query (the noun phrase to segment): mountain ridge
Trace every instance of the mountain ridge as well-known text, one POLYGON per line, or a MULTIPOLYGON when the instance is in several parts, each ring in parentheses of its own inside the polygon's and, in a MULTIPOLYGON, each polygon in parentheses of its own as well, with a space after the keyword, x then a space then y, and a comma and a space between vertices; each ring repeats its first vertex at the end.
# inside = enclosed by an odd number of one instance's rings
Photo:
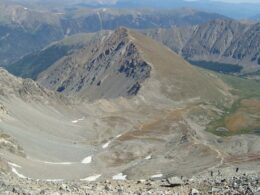
POLYGON ((243 72, 254 72, 260 69, 259 63, 260 61, 259 46, 258 48, 260 34, 259 27, 260 23, 255 23, 251 24, 247 23, 242 23, 232 20, 215 20, 204 24, 186 28, 158 29, 145 32, 146 35, 149 35, 157 40, 162 42, 173 50, 187 59, 193 61, 210 61, 229 64, 238 65, 243 67, 243 72))

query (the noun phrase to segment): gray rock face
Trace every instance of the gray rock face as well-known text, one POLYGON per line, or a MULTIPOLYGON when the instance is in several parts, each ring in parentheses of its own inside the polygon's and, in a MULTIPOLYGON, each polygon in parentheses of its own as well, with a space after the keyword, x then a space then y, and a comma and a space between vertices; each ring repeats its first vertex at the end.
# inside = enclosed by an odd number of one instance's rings
POLYGON ((197 61, 210 61, 231 64, 243 66, 244 70, 248 72, 258 70, 260 69, 260 30, 260 23, 250 24, 246 24, 231 20, 216 20, 204 24, 186 28, 161 29, 157 30, 147 31, 145 33, 160 41, 169 47, 174 51, 180 54, 187 59, 197 61))
POLYGON ((124 97, 136 95, 141 87, 141 83, 145 81, 150 75, 151 68, 141 57, 139 52, 136 47, 131 41, 126 29, 122 28, 106 36, 100 37, 100 39, 92 43, 86 48, 81 49, 69 56, 64 58, 56 63, 45 71, 41 73, 38 79, 39 83, 45 87, 68 95, 71 94, 76 94, 83 97, 87 96, 89 100, 105 98, 110 99, 108 98, 124 97))

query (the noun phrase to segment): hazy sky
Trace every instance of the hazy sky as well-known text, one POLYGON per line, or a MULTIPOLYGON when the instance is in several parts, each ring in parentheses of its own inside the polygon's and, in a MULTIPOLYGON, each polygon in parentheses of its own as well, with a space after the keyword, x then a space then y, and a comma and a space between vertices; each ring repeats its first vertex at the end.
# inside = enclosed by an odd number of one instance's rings
MULTIPOLYGON (((244 3, 260 3, 260 0, 209 0, 212 1, 219 1, 233 3, 239 3, 243 2, 244 3)), ((196 0, 185 0, 188 1, 198 1, 196 0)), ((171 0, 173 1, 175 0, 171 0)))
POLYGON ((250 3, 260 3, 260 0, 217 0, 219 1, 228 2, 237 3, 241 2, 250 3))
MULTIPOLYGON (((242 3, 240 2, 247 3, 260 3, 260 0, 210 0, 213 1, 220 1, 232 3, 242 3)), ((189 1, 197 1, 195 0, 186 0, 189 1)))

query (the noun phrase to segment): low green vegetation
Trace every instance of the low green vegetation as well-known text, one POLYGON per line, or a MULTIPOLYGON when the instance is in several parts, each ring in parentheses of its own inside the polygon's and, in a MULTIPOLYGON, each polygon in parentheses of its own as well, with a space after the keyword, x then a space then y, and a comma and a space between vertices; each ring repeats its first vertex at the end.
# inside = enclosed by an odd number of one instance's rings
MULTIPOLYGON (((228 125, 226 119, 235 116, 237 111, 231 112, 228 111, 218 119, 214 121, 213 121, 208 125, 207 130, 208 131, 216 135, 221 136, 229 136, 243 134, 253 134, 260 135, 260 123, 259 125, 260 120, 254 121, 256 123, 248 124, 240 124, 243 123, 242 119, 238 125, 242 125, 241 126, 238 130, 233 131, 226 127, 228 125), (249 125, 245 127, 242 126, 244 125, 249 125)), ((235 103, 233 108, 231 109, 235 110, 236 107, 239 108, 239 103, 235 103)), ((251 115, 247 113, 246 113, 243 114, 248 114, 249 117, 251 115)), ((240 120, 239 118, 236 120, 240 120)))
POLYGON ((259 135, 260 125, 260 82, 253 80, 246 79, 228 75, 218 74, 223 80, 233 88, 232 93, 238 97, 238 98, 233 104, 231 108, 226 108, 223 115, 214 121, 213 121, 208 125, 207 130, 208 131, 215 134, 219 136, 230 136, 240 134, 246 134, 251 133, 259 135))
POLYGON ((240 99, 251 98, 260 98, 260 81, 253 80, 242 78, 235 76, 222 74, 218 74, 223 80, 225 82, 231 86, 234 90, 231 92, 235 95, 239 96, 240 99))

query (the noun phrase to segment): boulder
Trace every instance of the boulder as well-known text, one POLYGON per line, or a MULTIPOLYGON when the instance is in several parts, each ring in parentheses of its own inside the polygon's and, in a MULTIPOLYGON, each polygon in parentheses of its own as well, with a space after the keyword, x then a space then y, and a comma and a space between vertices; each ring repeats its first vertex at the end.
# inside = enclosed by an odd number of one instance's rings
POLYGON ((198 190, 194 188, 191 190, 191 191, 190 195, 199 195, 200 194, 198 190))
POLYGON ((168 184, 172 187, 183 185, 184 185, 184 184, 183 180, 178 177, 172 177, 167 179, 168 184))

